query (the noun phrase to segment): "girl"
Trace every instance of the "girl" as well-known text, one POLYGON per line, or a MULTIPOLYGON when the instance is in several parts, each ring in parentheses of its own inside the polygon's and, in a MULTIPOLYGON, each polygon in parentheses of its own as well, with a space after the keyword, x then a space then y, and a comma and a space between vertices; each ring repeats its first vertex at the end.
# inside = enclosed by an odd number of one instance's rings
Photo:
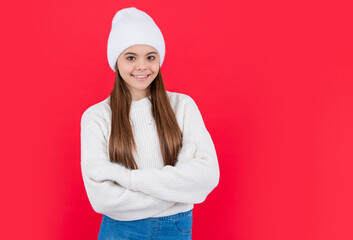
POLYGON ((114 16, 108 42, 107 52, 109 65, 116 74, 114 87, 108 98, 89 107, 81 116, 81 166, 83 181, 90 203, 95 211, 103 215, 99 232, 98 239, 192 239, 192 211, 194 204, 203 202, 207 196, 218 184, 220 175, 216 151, 210 135, 205 126, 199 110, 193 99, 187 95, 165 90, 160 68, 163 62, 165 53, 165 45, 162 33, 150 16, 136 8, 132 7, 120 10, 114 16))

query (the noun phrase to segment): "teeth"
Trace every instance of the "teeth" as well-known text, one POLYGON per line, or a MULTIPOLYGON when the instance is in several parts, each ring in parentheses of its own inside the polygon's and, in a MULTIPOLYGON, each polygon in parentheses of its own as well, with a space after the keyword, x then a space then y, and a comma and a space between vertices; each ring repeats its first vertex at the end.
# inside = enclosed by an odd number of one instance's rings
POLYGON ((148 75, 144 76, 135 76, 134 74, 134 77, 139 78, 146 78, 147 76, 148 75))

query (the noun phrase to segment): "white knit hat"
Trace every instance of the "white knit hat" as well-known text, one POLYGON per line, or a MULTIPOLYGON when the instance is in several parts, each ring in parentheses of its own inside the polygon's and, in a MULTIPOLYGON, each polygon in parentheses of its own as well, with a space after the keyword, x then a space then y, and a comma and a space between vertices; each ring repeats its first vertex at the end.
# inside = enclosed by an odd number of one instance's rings
POLYGON ((115 15, 112 21, 112 25, 108 40, 107 51, 107 55, 109 64, 112 70, 115 71, 114 67, 119 56, 124 50, 133 45, 140 44, 145 44, 154 47, 158 51, 160 58, 160 66, 162 66, 165 54, 165 44, 163 36, 160 30, 151 17, 144 12, 135 8, 135 7, 120 9, 115 15))

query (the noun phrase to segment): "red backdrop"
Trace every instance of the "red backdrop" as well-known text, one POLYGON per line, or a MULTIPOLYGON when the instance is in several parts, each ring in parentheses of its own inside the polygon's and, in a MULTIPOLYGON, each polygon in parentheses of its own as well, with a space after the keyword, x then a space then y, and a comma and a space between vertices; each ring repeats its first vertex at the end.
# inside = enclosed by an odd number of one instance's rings
POLYGON ((193 97, 199 107, 217 150, 221 174, 220 184, 202 204, 195 205, 194 214, 193 239, 281 240, 285 239, 336 240, 352 239, 353 129, 353 84, 352 9, 348 1, 224 1, 76 1, 35 1, 5 2, 0 14, 2 27, 1 48, 2 107, 1 130, 2 136, 1 213, 2 239, 43 239, 47 240, 96 239, 101 218, 90 206, 83 184, 80 167, 80 118, 84 110, 107 97, 113 86, 114 74, 107 64, 106 46, 112 18, 118 9, 134 6, 148 13, 162 30, 166 43, 166 54, 162 69, 167 90, 185 93, 193 97))

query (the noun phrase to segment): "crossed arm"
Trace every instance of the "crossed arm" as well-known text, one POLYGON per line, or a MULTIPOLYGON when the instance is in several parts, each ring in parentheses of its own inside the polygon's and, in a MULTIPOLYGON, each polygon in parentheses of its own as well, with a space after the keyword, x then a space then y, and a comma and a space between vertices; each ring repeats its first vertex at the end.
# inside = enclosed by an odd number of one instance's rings
POLYGON ((200 113, 194 101, 190 97, 191 101, 187 102, 185 106, 183 140, 183 146, 179 155, 177 163, 175 167, 169 166, 165 166, 161 169, 153 168, 130 170, 121 165, 107 161, 91 161, 87 170, 87 175, 97 182, 103 183, 107 181, 111 181, 117 183, 123 188, 145 194, 153 198, 169 202, 192 203, 200 203, 204 201, 209 193, 218 185, 220 175, 216 152, 211 138, 205 126, 200 113))
MULTIPOLYGON (((106 140, 103 133, 101 123, 100 116, 94 113, 84 113, 81 119, 81 166, 82 176, 87 195, 92 207, 96 212, 114 217, 121 220, 129 220, 133 216, 137 216, 144 218, 154 215, 159 212, 167 209, 174 205, 176 201, 166 201, 138 191, 134 191, 123 187, 113 180, 108 179, 104 180, 100 179, 100 176, 105 174, 99 166, 109 167, 109 163, 116 167, 119 165, 109 162, 108 156, 106 150, 106 140)), ((131 170, 122 167, 123 173, 127 173, 131 170)), ((127 179, 128 175, 122 175, 121 181, 127 179)))

